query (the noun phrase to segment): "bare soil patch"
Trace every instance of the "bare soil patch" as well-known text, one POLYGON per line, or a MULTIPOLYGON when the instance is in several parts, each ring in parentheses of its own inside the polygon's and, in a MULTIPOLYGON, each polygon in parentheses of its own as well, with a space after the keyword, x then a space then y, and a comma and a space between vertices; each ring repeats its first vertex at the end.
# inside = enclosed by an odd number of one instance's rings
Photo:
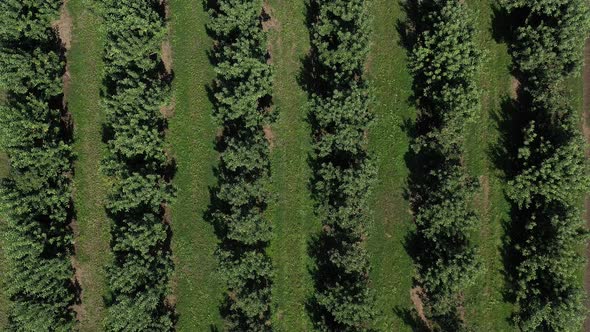
POLYGON ((521 83, 520 82, 516 77, 511 77, 510 90, 510 95, 511 99, 516 100, 518 99, 518 92, 520 88, 521 83))
POLYGON ((366 73, 370 72, 373 66, 374 57, 372 51, 367 57, 364 68, 365 73, 366 73))
POLYGON ((172 98, 170 102, 161 106, 160 111, 160 112, 164 117, 168 119, 171 118, 174 114, 174 113, 176 106, 176 102, 174 98, 172 98))
MULTIPOLYGON (((273 9, 268 2, 269 1, 264 1, 263 5, 262 20, 262 26, 263 30, 267 32, 271 30, 280 30, 280 24, 278 20, 276 20, 273 9)), ((267 43, 267 49, 268 55, 267 64, 272 64, 273 53, 275 48, 280 49, 282 44, 280 36, 278 38, 267 43)))
POLYGON ((263 19, 262 22, 262 26, 264 31, 268 31, 272 29, 276 29, 280 28, 280 23, 275 18, 273 9, 267 1, 264 1, 263 6, 263 11, 262 15, 263 19))
POLYGON ((275 146, 275 135, 271 127, 269 126, 265 126, 263 129, 265 138, 266 138, 269 143, 271 149, 273 149, 275 146))
POLYGON ((70 72, 69 65, 66 64, 65 71, 62 77, 62 80, 64 95, 62 102, 62 105, 65 110, 67 107, 67 101, 70 94, 71 86, 71 77, 70 72))
POLYGON ((53 28, 57 30, 62 44, 65 49, 68 50, 70 49, 72 40, 72 34, 73 20, 67 8, 68 0, 65 0, 61 8, 60 13, 60 19, 52 23, 53 28))
MULTIPOLYGON (((74 241, 74 254, 71 258, 71 263, 74 270, 74 274, 72 282, 78 288, 80 292, 78 295, 79 297, 75 299, 75 302, 72 308, 76 314, 76 319, 79 321, 87 315, 86 310, 81 300, 82 298, 82 293, 84 290, 80 287, 82 280, 86 277, 84 271, 79 263, 75 254, 79 251, 79 247, 76 241, 74 241)), ((76 219, 72 219, 70 225, 74 238, 78 238, 80 234, 78 222, 76 219)))
POLYGON ((173 61, 172 50, 171 42, 169 40, 165 40, 162 42, 161 49, 161 55, 164 66, 167 74, 171 74, 172 72, 173 61))
MULTIPOLYGON (((67 51, 71 48, 72 40, 73 23, 73 19, 68 9, 68 0, 65 0, 60 10, 60 19, 52 23, 52 27, 57 31, 63 48, 67 51)), ((67 63, 66 64, 65 72, 62 77, 62 81, 64 93, 63 106, 65 110, 67 106, 67 97, 70 90, 70 85, 71 79, 69 67, 67 63)))
POLYGON ((170 18, 170 12, 171 14, 169 2, 168 0, 160 0, 160 3, 163 7, 164 5, 164 10, 165 18, 168 19, 170 18))
POLYGON ((425 315, 424 310, 424 305, 422 299, 424 295, 423 293, 423 289, 421 287, 417 286, 417 287, 412 288, 410 292, 411 300, 417 312, 419 317, 428 328, 430 329, 431 327, 430 323, 425 315))

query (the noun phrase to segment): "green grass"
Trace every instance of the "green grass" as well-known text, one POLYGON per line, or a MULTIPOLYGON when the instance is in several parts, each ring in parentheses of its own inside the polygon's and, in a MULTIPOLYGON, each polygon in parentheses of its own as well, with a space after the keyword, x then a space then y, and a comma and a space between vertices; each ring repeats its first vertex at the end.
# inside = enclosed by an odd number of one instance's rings
POLYGON ((509 219, 509 205, 504 196, 505 187, 502 171, 496 168, 492 160, 491 150, 501 136, 497 126, 496 117, 501 115, 502 101, 509 98, 511 83, 510 69, 511 63, 506 44, 496 42, 492 35, 492 0, 467 0, 468 6, 476 13, 478 30, 478 43, 485 54, 485 60, 481 71, 480 84, 482 91, 482 108, 474 123, 469 126, 466 143, 466 164, 472 175, 480 179, 481 188, 475 203, 479 213, 481 223, 475 235, 475 242, 479 249, 479 253, 484 265, 484 270, 476 280, 474 286, 465 293, 466 321, 477 331, 515 331, 514 326, 510 325, 509 318, 513 308, 511 304, 504 301, 503 294, 505 287, 501 252, 504 234, 503 225, 509 219))
POLYGON ((217 264, 214 252, 217 242, 212 226, 203 219, 203 215, 210 201, 208 189, 215 184, 215 180, 212 168, 216 165, 217 155, 214 149, 216 126, 212 117, 212 107, 207 95, 205 86, 211 83, 214 77, 213 69, 208 60, 207 53, 212 44, 204 28, 208 18, 200 0, 171 0, 169 4, 171 16, 170 21, 173 52, 175 114, 170 119, 167 137, 171 152, 177 163, 177 172, 173 181, 178 190, 178 197, 171 207, 172 225, 172 247, 175 264, 175 274, 172 282, 179 320, 177 326, 177 331, 207 331, 212 327, 221 327, 221 321, 218 309, 223 293, 223 286, 217 273, 217 264))
POLYGON ((75 126, 73 147, 76 154, 74 184, 74 198, 76 214, 75 238, 76 250, 76 273, 82 289, 82 304, 77 307, 80 331, 101 331, 105 314, 104 297, 107 287, 104 269, 109 259, 110 222, 106 216, 104 206, 108 183, 99 166, 107 148, 102 142, 102 126, 104 115, 100 106, 100 95, 102 71, 103 37, 100 19, 92 13, 86 0, 70 0, 67 5, 73 20, 72 49, 66 54, 71 78, 70 85, 66 92, 66 98, 75 126))
MULTIPOLYGON (((566 79, 565 84, 565 88, 572 107, 579 116, 579 125, 581 132, 584 125, 583 118, 585 116, 584 112, 590 111, 584 109, 584 102, 585 104, 584 95, 585 91, 584 82, 584 71, 583 69, 579 72, 575 73, 566 79)), ((585 283, 585 279, 588 267, 587 263, 578 265, 576 273, 577 281, 582 285, 586 286, 586 293, 590 291, 585 283)), ((586 194, 579 198, 578 206, 581 210, 583 218, 586 218, 586 224, 588 228, 588 216, 590 212, 585 210, 587 200, 590 199, 587 192, 586 194)), ((579 253, 582 255, 587 255, 587 243, 579 245, 579 253)), ((583 331, 590 326, 590 315, 587 315, 583 331)), ((590 306, 590 302, 587 300, 587 307, 590 306)), ((587 153, 590 151, 587 147, 587 153)))
POLYGON ((305 21, 305 2, 301 0, 269 0, 273 24, 270 33, 270 51, 275 71, 274 80, 274 112, 278 113, 278 122, 271 127, 274 135, 272 153, 272 190, 277 200, 271 205, 268 214, 274 226, 274 236, 271 243, 270 254, 276 271, 273 289, 273 325, 276 331, 307 331, 313 329, 304 304, 313 292, 313 284, 308 270, 310 259, 307 253, 307 245, 311 235, 320 230, 320 223, 314 215, 308 187, 311 174, 307 161, 311 146, 310 129, 306 121, 307 113, 307 94, 297 82, 297 77, 301 70, 302 60, 309 51, 309 36, 305 21))
POLYGON ((372 281, 377 297, 377 306, 379 313, 374 323, 374 327, 383 331, 411 331, 410 327, 404 323, 398 312, 411 308, 410 293, 414 272, 413 263, 404 248, 405 238, 413 226, 408 203, 404 196, 408 171, 404 157, 408 149, 409 139, 402 126, 405 121, 414 117, 415 111, 407 102, 411 94, 411 77, 407 68, 407 56, 405 48, 400 45, 400 39, 396 29, 397 22, 405 20, 405 15, 398 1, 382 0, 374 0, 371 10, 374 16, 372 46, 369 58, 369 78, 374 89, 375 99, 373 110, 376 116, 375 126, 370 130, 370 147, 379 166, 378 182, 375 187, 374 202, 374 225, 370 231, 369 248, 372 265, 372 281))

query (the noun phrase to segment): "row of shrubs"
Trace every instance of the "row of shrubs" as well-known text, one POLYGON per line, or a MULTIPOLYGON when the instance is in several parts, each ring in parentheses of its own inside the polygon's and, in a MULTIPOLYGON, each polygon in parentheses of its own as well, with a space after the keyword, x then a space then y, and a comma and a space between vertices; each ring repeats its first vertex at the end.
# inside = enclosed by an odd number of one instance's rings
POLYGON ((479 189, 478 181, 470 175, 464 164, 466 129, 468 124, 474 120, 480 110, 480 92, 477 87, 478 73, 481 66, 482 54, 476 42, 475 21, 467 5, 462 0, 427 0, 420 3, 416 9, 420 15, 414 23, 416 38, 411 54, 410 68, 413 75, 413 91, 418 110, 413 147, 414 170, 410 182, 410 200, 416 224, 416 231, 410 244, 417 267, 417 282, 424 307, 424 314, 435 331, 459 331, 466 328, 460 313, 462 293, 474 280, 481 269, 481 263, 471 237, 480 222, 473 205, 475 195, 479 189))
POLYGON ((169 98, 169 81, 161 56, 161 45, 166 33, 164 11, 160 0, 100 0, 106 31, 104 85, 102 106, 106 115, 104 134, 108 148, 108 153, 102 164, 103 171, 111 178, 111 187, 106 204, 106 210, 113 223, 111 229, 111 243, 112 259, 107 268, 109 292, 107 299, 108 312, 105 324, 107 331, 169 331, 173 329, 173 315, 166 298, 169 293, 169 281, 173 268, 169 242, 170 238, 169 226, 164 219, 165 206, 174 198, 174 190, 167 180, 171 167, 171 162, 165 151, 164 131, 166 124, 161 110, 169 98))
POLYGON ((75 319, 72 307, 75 301, 74 273, 71 261, 73 237, 69 225, 72 219, 71 184, 73 154, 71 147, 70 123, 63 99, 63 76, 65 71, 64 50, 57 31, 52 24, 59 19, 62 0, 35 1, 3 0, 0 5, 0 87, 6 92, 5 101, 0 107, 0 146, 8 155, 10 163, 10 175, 0 183, 0 196, 3 224, 3 247, 6 257, 6 273, 3 277, 10 300, 8 329, 14 331, 69 331, 73 329, 75 319))
POLYGON ((368 200, 376 174, 376 168, 367 151, 367 131, 373 120, 369 107, 371 96, 369 87, 363 76, 369 48, 370 24, 367 1, 361 0, 315 0, 310 2, 309 12, 311 19, 311 54, 309 61, 310 121, 312 125, 313 143, 312 166, 313 170, 312 189, 316 205, 316 212, 322 223, 322 230, 315 242, 314 253, 316 260, 315 278, 316 290, 311 302, 311 308, 317 328, 328 331, 367 331, 375 314, 374 295, 369 286, 370 261, 366 248, 367 230, 370 219, 368 200))
POLYGON ((528 0, 524 1, 502 1, 503 8, 509 13, 514 26, 511 47, 515 73, 520 82, 519 98, 517 104, 521 134, 514 162, 516 166, 509 184, 508 196, 513 205, 512 222, 516 234, 513 238, 513 259, 516 265, 512 280, 517 308, 514 319, 522 331, 580 331, 587 312, 584 303, 585 293, 579 277, 585 263, 582 248, 588 238, 581 212, 581 198, 590 188, 587 162, 584 155, 585 143, 580 132, 580 114, 571 104, 565 80, 573 74, 578 74, 583 61, 582 53, 584 42, 590 31, 590 15, 587 2, 583 0, 528 0))
POLYGON ((209 218, 215 227, 220 243, 217 250, 220 266, 220 271, 226 282, 228 292, 221 310, 226 319, 226 329, 230 331, 271 331, 271 289, 273 270, 270 258, 266 252, 272 233, 271 223, 265 215, 270 197, 269 185, 270 169, 270 147, 263 130, 276 118, 270 109, 272 97, 272 67, 268 64, 267 35, 262 25, 264 15, 262 0, 247 1, 219 0, 212 3, 210 10, 211 20, 207 27, 215 42, 212 54, 215 64, 216 78, 212 86, 215 116, 221 127, 217 142, 220 158, 217 170, 218 185, 212 192, 209 218))

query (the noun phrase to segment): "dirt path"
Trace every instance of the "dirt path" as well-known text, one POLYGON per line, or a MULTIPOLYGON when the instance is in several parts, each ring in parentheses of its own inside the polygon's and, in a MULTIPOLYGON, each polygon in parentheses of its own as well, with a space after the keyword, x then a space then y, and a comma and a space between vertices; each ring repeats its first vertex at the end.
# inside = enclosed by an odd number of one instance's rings
MULTIPOLYGON (((584 54, 585 60, 583 75, 583 80, 584 84, 583 91, 584 98, 583 105, 583 131, 586 139, 590 144, 590 37, 586 42, 584 54)), ((586 269, 584 279, 584 285, 588 294, 590 294, 590 263, 588 263, 586 269)), ((587 195, 585 201, 585 216, 588 227, 590 227, 590 195, 587 195)), ((584 325, 584 329, 586 332, 590 332, 590 316, 588 316, 584 325)), ((590 257, 590 244, 589 244, 586 251, 588 259, 590 257)), ((586 304, 590 308, 590 299, 586 304)), ((590 156, 590 149, 587 153, 587 157, 590 156)))

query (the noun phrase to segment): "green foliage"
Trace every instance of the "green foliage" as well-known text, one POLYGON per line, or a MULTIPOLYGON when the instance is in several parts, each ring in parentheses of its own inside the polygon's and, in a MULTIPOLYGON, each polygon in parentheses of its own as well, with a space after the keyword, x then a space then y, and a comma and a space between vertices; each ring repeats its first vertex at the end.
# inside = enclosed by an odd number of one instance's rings
POLYGON ((469 176, 462 162, 466 125, 473 120, 480 108, 479 93, 476 84, 482 58, 482 54, 475 42, 475 24, 472 14, 463 2, 456 0, 441 1, 426 1, 418 8, 422 18, 417 24, 417 41, 412 51, 411 68, 414 78, 414 92, 420 112, 417 122, 417 134, 415 145, 416 158, 427 160, 421 167, 424 174, 413 180, 410 188, 417 229, 413 241, 418 272, 417 280, 424 291, 423 301, 426 316, 431 320, 435 329, 446 331, 464 329, 464 324, 458 311, 462 292, 471 284, 482 268, 471 240, 471 232, 480 224, 472 203, 479 186, 477 181, 469 176))
POLYGON ((432 172, 431 185, 421 189, 425 192, 432 191, 424 197, 415 214, 418 239, 421 253, 416 259, 419 274, 418 279, 426 294, 425 302, 428 315, 437 323, 437 319, 449 316, 458 318, 457 309, 460 304, 459 296, 466 287, 471 285, 481 268, 476 251, 470 240, 471 232, 479 223, 479 219, 471 205, 478 188, 477 182, 468 176, 462 166, 444 163, 443 166, 448 168, 432 172))
POLYGON ((325 84, 334 88, 351 84, 363 74, 365 62, 369 51, 370 29, 370 22, 365 1, 357 0, 353 1, 341 0, 328 1, 324 0, 315 0, 310 3, 316 10, 316 19, 313 24, 311 44, 316 53, 318 77, 325 84))
POLYGON ((174 190, 165 178, 169 163, 164 147, 164 128, 165 122, 159 110, 166 101, 168 89, 160 53, 161 42, 165 34, 163 10, 159 1, 102 0, 107 36, 105 56, 105 86, 103 104, 107 117, 106 128, 109 152, 104 162, 104 171, 112 177, 113 183, 106 207, 108 213, 114 222, 111 230, 112 238, 111 244, 114 258, 107 269, 110 292, 108 314, 105 324, 108 331, 169 331, 173 329, 173 321, 166 300, 169 290, 168 282, 173 269, 169 243, 169 227, 163 220, 164 206, 170 203, 174 196, 174 190))
MULTIPOLYGON (((543 103, 529 105, 536 116, 524 130, 524 144, 519 150, 518 162, 520 170, 510 184, 507 194, 515 205, 518 213, 512 222, 524 225, 524 233, 520 242, 515 244, 520 259, 516 268, 515 293, 519 309, 514 318, 523 331, 578 331, 585 318, 584 291, 576 276, 585 260, 579 255, 580 244, 588 239, 577 203, 590 186, 587 162, 584 156, 584 142, 577 127, 575 113, 561 96, 544 97, 543 103)), ((555 93, 551 90, 544 93, 555 93)))
POLYGON ((271 224, 264 215, 270 195, 268 187, 270 173, 269 144, 264 135, 264 127, 272 122, 275 116, 269 112, 272 89, 272 68, 267 62, 267 37, 261 25, 262 1, 221 0, 210 11, 211 21, 208 27, 217 43, 213 53, 215 58, 217 79, 214 83, 214 113, 223 130, 218 146, 220 157, 218 172, 218 186, 213 193, 209 217, 215 226, 221 241, 217 252, 220 263, 220 270, 226 281, 228 292, 223 310, 229 331, 270 331, 271 301, 271 282, 273 275, 273 266, 265 251, 272 236, 271 224))
POLYGON ((72 236, 69 226, 71 219, 71 173, 73 157, 62 107, 64 62, 60 41, 52 24, 59 16, 62 1, 16 1, 9 0, 0 2, 0 19, 3 23, 0 29, 0 86, 7 92, 5 105, 0 108, 0 143, 10 160, 10 176, 0 184, 0 195, 3 218, 7 224, 4 240, 7 260, 7 292, 11 300, 8 331, 69 331, 73 329, 75 319, 72 307, 75 295, 72 283, 73 271, 70 258, 72 242, 72 236))
POLYGON ((531 84, 525 88, 540 92, 543 88, 562 77, 579 71, 582 65, 583 47, 590 25, 590 14, 586 0, 544 0, 526 1, 500 0, 501 4, 521 21, 517 25, 512 46, 512 53, 516 67, 531 84))
POLYGON ((411 68, 414 79, 414 91, 420 111, 420 121, 428 123, 428 131, 417 143, 436 149, 452 158, 457 158, 462 151, 465 127, 469 121, 473 121, 475 115, 479 110, 479 92, 475 83, 482 59, 482 54, 475 42, 475 22, 466 5, 456 1, 431 1, 423 3, 423 21, 418 23, 419 31, 418 40, 412 51, 411 68))
POLYGON ((583 288, 577 275, 586 261, 580 253, 580 246, 588 237, 578 205, 582 197, 590 188, 587 162, 584 155, 585 143, 579 131, 578 116, 568 101, 564 89, 564 79, 569 75, 577 73, 581 66, 583 44, 590 28, 589 10, 585 1, 529 1, 503 2, 506 9, 523 18, 516 28, 516 37, 512 46, 514 64, 522 84, 522 91, 519 101, 520 110, 527 119, 523 128, 523 142, 518 152, 516 171, 507 192, 514 209, 512 223, 520 226, 522 234, 513 240, 516 264, 513 280, 513 289, 518 309, 515 313, 515 321, 522 331, 579 331, 586 316, 583 288))
POLYGON ((366 133, 374 118, 368 108, 371 100, 369 88, 362 78, 369 47, 370 24, 365 1, 331 1, 319 0, 310 3, 316 16, 312 26, 311 44, 313 48, 314 84, 318 87, 312 92, 310 117, 314 127, 314 170, 313 187, 316 203, 316 213, 322 220, 323 230, 318 239, 316 251, 316 293, 313 299, 315 322, 319 329, 329 331, 367 331, 374 315, 374 295, 369 287, 369 257, 365 247, 369 214, 368 200, 376 174, 376 168, 366 152, 367 140, 366 133))

